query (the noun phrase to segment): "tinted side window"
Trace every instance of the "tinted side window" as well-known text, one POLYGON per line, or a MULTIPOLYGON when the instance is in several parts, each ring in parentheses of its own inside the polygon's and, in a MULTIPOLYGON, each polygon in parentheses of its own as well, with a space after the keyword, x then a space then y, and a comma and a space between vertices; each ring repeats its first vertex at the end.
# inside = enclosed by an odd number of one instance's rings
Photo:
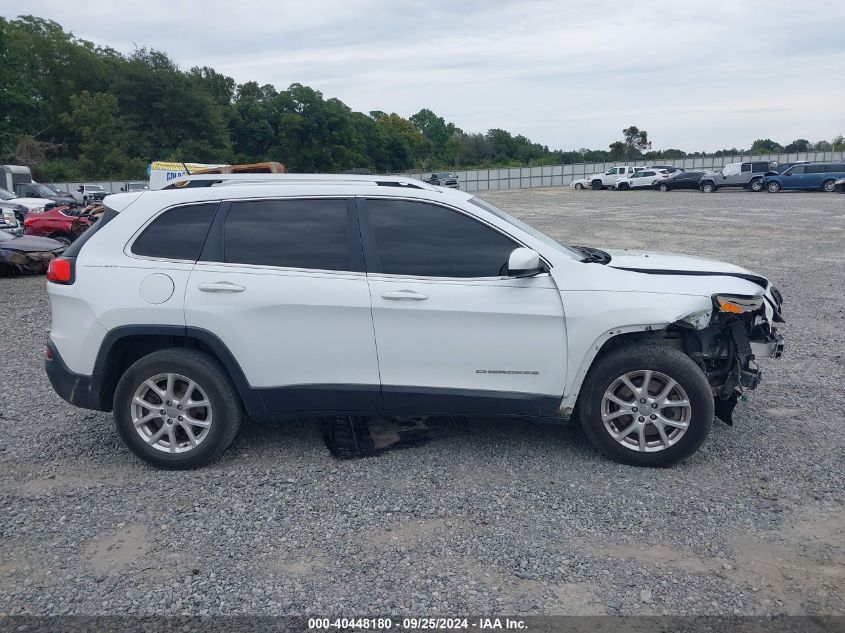
POLYGON ((828 173, 841 172, 845 171, 845 165, 841 164, 829 164, 825 166, 825 171, 828 173))
POLYGON ((215 201, 214 203, 181 206, 167 210, 152 222, 135 241, 132 246, 132 252, 137 255, 169 259, 197 261, 218 205, 215 201))
POLYGON ((266 200, 233 202, 224 225, 224 261, 234 263, 326 270, 349 270, 347 203, 345 199, 304 199, 300 200, 266 200))
POLYGON ((816 174, 825 172, 825 167, 822 165, 806 165, 804 174, 816 174))
POLYGON ((796 166, 790 169, 787 173, 790 175, 801 175, 805 173, 805 166, 801 165, 803 166, 796 166))
POLYGON ((383 273, 422 276, 468 278, 504 275, 510 253, 519 245, 497 231, 472 218, 446 208, 419 202, 396 200, 374 200, 367 200, 370 225, 373 232, 383 273))
POLYGON ((743 163, 741 166, 741 171, 744 172, 751 172, 752 170, 752 165, 749 163, 743 163))

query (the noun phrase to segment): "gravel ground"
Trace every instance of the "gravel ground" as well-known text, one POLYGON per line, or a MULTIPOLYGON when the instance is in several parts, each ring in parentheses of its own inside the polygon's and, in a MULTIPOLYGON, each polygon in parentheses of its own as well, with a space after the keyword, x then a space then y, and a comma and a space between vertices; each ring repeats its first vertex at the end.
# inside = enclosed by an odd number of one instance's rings
POLYGON ((0 279, 0 353, 6 365, 0 407, 0 613, 55 614, 499 614, 845 614, 843 513, 843 330, 845 326, 845 196, 821 194, 599 192, 547 189, 488 193, 488 199, 564 241, 601 247, 624 246, 677 251, 732 261, 771 276, 785 295, 787 354, 781 361, 766 362, 763 384, 737 412, 734 428, 717 423, 706 445, 686 463, 662 471, 626 467, 601 459, 575 425, 554 426, 515 421, 473 421, 464 435, 371 458, 341 462, 331 459, 315 423, 247 424, 224 458, 201 470, 183 473, 157 471, 139 461, 120 444, 109 415, 75 409, 54 395, 42 370, 42 351, 50 316, 43 278, 0 279))

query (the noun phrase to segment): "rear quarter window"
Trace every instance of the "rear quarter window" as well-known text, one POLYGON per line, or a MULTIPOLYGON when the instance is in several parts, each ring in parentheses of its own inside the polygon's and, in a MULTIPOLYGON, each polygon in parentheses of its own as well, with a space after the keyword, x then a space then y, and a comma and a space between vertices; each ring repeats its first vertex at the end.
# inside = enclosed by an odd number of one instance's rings
POLYGON ((133 254, 146 257, 188 261, 197 261, 218 206, 218 202, 173 207, 167 210, 152 221, 135 241, 130 249, 133 254))

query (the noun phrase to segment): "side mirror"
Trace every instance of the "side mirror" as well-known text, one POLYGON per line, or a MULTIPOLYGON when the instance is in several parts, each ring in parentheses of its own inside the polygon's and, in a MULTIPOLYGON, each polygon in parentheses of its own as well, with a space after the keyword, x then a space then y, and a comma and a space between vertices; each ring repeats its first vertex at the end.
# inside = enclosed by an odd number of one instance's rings
POLYGON ((528 277, 536 275, 542 271, 539 254, 535 251, 529 248, 520 247, 512 251, 509 257, 507 274, 511 277, 528 277))

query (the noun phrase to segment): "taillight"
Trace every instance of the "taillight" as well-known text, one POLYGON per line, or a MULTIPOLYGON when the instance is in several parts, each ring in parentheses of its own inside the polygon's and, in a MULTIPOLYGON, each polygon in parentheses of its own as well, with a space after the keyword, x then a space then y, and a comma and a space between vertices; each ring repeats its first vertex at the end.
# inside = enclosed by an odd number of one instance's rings
POLYGON ((71 260, 63 258, 55 258, 50 262, 46 276, 48 281, 61 284, 69 284, 73 283, 73 265, 71 260))

